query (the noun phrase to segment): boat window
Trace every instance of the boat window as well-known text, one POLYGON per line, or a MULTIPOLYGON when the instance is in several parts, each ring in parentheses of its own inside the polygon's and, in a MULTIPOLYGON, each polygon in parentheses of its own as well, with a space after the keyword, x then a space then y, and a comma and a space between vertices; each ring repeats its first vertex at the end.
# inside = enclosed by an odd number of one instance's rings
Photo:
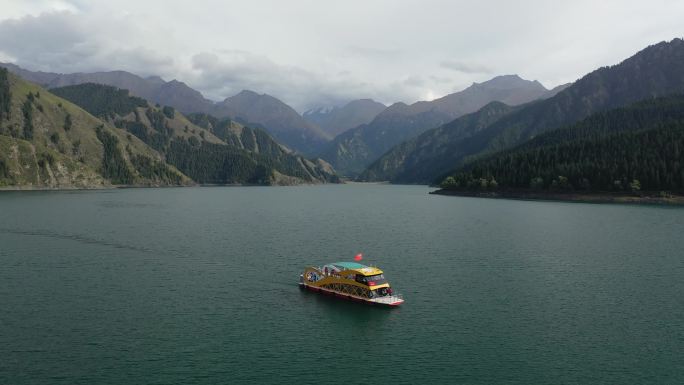
POLYGON ((377 274, 379 275, 368 276, 367 275, 366 280, 370 282, 371 281, 375 282, 380 281, 384 281, 385 279, 384 275, 382 274, 377 274))
POLYGON ((356 275, 356 281, 360 283, 362 283, 366 285, 373 286, 382 284, 387 283, 387 282, 383 274, 380 274, 371 276, 356 275))

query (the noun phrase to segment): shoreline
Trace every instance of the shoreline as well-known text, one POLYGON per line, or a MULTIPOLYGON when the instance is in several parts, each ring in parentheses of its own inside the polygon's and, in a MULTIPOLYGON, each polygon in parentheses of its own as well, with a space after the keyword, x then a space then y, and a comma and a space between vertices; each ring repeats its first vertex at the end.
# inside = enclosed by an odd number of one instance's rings
POLYGON ((626 204, 662 205, 679 206, 684 206, 684 196, 673 194, 664 197, 652 192, 644 192, 643 195, 638 196, 630 194, 601 192, 591 193, 564 193, 550 192, 546 193, 532 192, 516 192, 512 191, 494 192, 459 191, 439 189, 428 193, 435 195, 469 197, 496 199, 505 199, 535 201, 547 201, 604 204, 609 203, 626 204))
POLYGON ((105 185, 81 187, 71 186, 50 187, 42 186, 0 186, 0 193, 5 192, 55 191, 98 191, 124 189, 166 188, 181 188, 204 187, 285 187, 308 186, 315 186, 329 184, 346 184, 344 183, 302 183, 300 184, 272 185, 252 184, 196 184, 174 185, 105 185))
POLYGON ((156 186, 150 185, 103 185, 82 187, 72 186, 49 187, 45 186, 18 186, 4 186, 0 187, 0 192, 17 192, 46 191, 98 191, 122 189, 149 188, 163 188, 186 187, 197 187, 200 185, 160 185, 156 186))

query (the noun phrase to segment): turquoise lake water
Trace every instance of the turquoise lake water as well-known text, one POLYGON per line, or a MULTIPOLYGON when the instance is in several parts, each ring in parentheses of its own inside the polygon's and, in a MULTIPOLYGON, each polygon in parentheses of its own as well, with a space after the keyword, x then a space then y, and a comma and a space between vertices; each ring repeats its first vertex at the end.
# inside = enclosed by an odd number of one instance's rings
POLYGON ((338 186, 135 189, 101 191, 0 193, 0 384, 315 384, 358 383, 459 384, 684 384, 684 208, 544 202, 432 196, 426 186, 350 185, 338 186), (296 285, 304 266, 351 259, 362 251, 366 263, 380 266, 397 292, 403 293, 406 303, 397 309, 378 308, 301 291, 296 285))

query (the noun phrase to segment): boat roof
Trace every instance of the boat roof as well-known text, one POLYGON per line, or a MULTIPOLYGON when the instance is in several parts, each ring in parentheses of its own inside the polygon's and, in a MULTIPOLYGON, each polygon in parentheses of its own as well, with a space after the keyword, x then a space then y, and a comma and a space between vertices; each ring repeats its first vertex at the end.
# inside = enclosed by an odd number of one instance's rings
POLYGON ((384 273, 379 268, 367 266, 356 262, 335 262, 330 264, 342 270, 353 270, 364 275, 365 276, 381 274, 384 273))
POLYGON ((348 269, 360 269, 367 268, 368 266, 355 262, 334 262, 332 264, 341 268, 348 269))

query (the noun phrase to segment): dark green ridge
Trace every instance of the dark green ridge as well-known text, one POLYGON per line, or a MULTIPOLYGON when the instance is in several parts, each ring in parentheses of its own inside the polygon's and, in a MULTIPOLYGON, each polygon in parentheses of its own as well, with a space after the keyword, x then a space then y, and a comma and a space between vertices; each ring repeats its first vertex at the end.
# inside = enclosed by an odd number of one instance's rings
POLYGON ((541 135, 517 147, 472 162, 450 173, 450 177, 442 180, 442 186, 447 189, 462 189, 494 191, 512 189, 525 189, 533 191, 662 191, 684 192, 684 114, 684 96, 677 95, 643 101, 629 106, 595 114, 574 125, 541 135))

